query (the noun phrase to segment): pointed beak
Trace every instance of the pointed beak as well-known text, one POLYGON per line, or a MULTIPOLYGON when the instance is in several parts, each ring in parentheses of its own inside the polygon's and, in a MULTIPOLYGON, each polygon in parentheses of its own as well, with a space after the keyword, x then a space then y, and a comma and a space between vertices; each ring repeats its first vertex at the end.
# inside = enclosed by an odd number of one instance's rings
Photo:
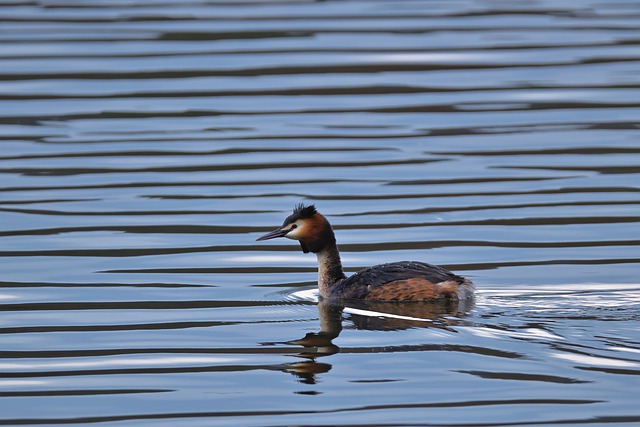
POLYGON ((258 241, 267 240, 282 237, 283 237, 291 230, 285 230, 281 227, 266 234, 255 240, 258 241))

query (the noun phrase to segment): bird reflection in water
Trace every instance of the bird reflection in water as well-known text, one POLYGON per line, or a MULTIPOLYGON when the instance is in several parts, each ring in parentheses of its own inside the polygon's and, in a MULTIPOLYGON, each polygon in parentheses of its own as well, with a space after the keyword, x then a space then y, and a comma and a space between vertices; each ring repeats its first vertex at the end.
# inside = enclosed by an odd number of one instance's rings
POLYGON ((339 353, 341 348, 332 342, 342 332, 343 318, 345 312, 354 329, 365 330, 390 331, 417 328, 436 328, 452 332, 457 332, 453 328, 474 306, 474 300, 440 300, 421 302, 400 302, 353 300, 344 301, 321 299, 318 305, 320 324, 320 331, 307 333, 304 337, 278 344, 301 346, 300 350, 292 355, 306 360, 283 365, 282 370, 296 376, 304 384, 316 384, 316 376, 327 372, 332 368, 331 364, 320 362, 317 359, 339 353))

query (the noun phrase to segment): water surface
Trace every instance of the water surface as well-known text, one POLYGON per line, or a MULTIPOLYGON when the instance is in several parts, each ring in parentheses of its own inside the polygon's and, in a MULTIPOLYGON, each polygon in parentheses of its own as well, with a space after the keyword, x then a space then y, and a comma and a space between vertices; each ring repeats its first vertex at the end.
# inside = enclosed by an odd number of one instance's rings
POLYGON ((217 426, 438 426, 639 425, 640 329, 639 243, 640 239, 640 53, 637 2, 342 1, 144 2, 111 0, 82 2, 26 0, 0 4, 0 425, 217 426), (317 304, 315 258, 290 241, 254 242, 257 237, 278 225, 296 203, 315 203, 334 225, 347 272, 393 260, 413 259, 443 265, 474 280, 479 295, 473 304, 317 304))

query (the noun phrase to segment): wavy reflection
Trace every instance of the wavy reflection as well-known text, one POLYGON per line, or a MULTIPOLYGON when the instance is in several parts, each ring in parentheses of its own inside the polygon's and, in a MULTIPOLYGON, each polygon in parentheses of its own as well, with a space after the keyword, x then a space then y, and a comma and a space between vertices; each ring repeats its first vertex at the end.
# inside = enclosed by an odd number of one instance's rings
MULTIPOLYGON (((303 347, 293 355, 306 360, 284 365, 283 371, 294 375, 304 384, 316 384, 317 380, 316 376, 331 371, 332 364, 325 362, 319 362, 317 359, 341 353, 341 348, 332 341, 338 338, 343 329, 343 322, 346 314, 349 321, 355 329, 377 331, 394 331, 412 328, 436 328, 455 333, 454 326, 474 307, 474 300, 456 301, 404 302, 387 302, 360 300, 331 300, 321 299, 317 305, 321 329, 317 332, 309 332, 302 338, 280 343, 303 347)), ((264 343, 272 345, 278 343, 264 343)))

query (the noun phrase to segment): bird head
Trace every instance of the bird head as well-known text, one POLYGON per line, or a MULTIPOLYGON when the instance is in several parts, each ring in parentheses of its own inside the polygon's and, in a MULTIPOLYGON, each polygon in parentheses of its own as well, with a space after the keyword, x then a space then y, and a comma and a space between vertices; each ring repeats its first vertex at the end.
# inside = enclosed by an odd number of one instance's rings
POLYGON ((324 216, 318 213, 314 205, 305 206, 300 204, 294 208, 293 213, 285 219, 282 226, 258 238, 257 241, 267 240, 276 238, 283 237, 299 241, 302 249, 304 253, 321 251, 329 242, 335 243, 335 238, 333 232, 329 223, 324 216))

